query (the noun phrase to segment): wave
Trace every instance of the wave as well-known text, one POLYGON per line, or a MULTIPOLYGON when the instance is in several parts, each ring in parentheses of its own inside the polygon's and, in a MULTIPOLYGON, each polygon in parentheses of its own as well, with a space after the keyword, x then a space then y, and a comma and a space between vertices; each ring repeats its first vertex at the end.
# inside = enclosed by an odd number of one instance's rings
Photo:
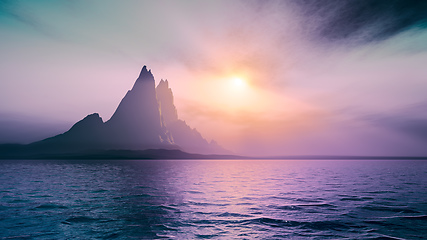
POLYGON ((263 225, 273 227, 296 227, 315 230, 321 230, 319 231, 328 230, 333 230, 344 231, 352 227, 348 224, 343 222, 335 221, 315 221, 311 222, 299 221, 286 220, 270 218, 262 217, 264 218, 258 218, 247 220, 243 224, 248 224, 263 225))
POLYGON ((243 218, 247 218, 251 217, 251 215, 236 213, 225 212, 223 213, 215 215, 218 217, 228 217, 243 218))
POLYGON ((62 205, 54 204, 44 204, 40 205, 34 208, 36 210, 41 210, 58 209, 67 209, 68 207, 62 205))
POLYGON ((84 216, 78 216, 74 217, 71 217, 62 222, 62 223, 66 224, 79 223, 88 223, 97 222, 101 220, 102 219, 95 218, 84 216))
POLYGON ((388 212, 406 213, 420 213, 420 212, 407 208, 390 207, 380 206, 364 206, 359 208, 371 211, 388 212))

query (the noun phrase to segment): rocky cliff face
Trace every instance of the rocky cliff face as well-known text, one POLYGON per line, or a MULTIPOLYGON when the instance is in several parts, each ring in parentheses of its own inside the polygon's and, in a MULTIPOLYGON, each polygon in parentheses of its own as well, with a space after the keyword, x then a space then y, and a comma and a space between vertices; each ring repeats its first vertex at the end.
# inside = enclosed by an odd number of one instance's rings
POLYGON ((154 148, 165 147, 173 143, 168 134, 161 119, 159 106, 156 95, 155 86, 155 82, 153 74, 144 66, 132 89, 125 95, 112 117, 105 124, 105 131, 107 135, 107 144, 110 148, 129 149, 154 148))
POLYGON ((174 104, 174 99, 173 94, 171 88, 169 88, 168 80, 161 80, 156 88, 156 93, 161 113, 161 116, 165 124, 167 125, 178 120, 178 117, 177 110, 174 104))
POLYGON ((178 116, 176 108, 174 104, 174 99, 172 91, 168 84, 168 80, 161 80, 156 89, 157 97, 159 104, 162 118, 167 129, 172 137, 173 141, 185 151, 193 153, 205 153, 226 154, 230 153, 221 147, 215 142, 213 141, 210 143, 205 139, 202 136, 196 129, 190 127, 185 121, 178 119, 178 116))

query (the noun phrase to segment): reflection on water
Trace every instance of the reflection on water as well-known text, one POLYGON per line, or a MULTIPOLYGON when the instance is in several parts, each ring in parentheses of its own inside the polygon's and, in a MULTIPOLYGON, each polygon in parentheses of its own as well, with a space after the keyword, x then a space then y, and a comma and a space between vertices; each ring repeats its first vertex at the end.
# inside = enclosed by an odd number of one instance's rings
POLYGON ((400 238, 421 239, 427 235, 427 186, 425 182, 427 174, 427 161, 380 161, 272 160, 193 160, 75 161, 0 161, 0 238, 57 239, 77 238, 127 239, 132 238, 142 239, 165 238, 188 239, 200 238, 219 239, 241 238, 246 239, 308 238, 319 239, 330 238, 389 239, 400 238))

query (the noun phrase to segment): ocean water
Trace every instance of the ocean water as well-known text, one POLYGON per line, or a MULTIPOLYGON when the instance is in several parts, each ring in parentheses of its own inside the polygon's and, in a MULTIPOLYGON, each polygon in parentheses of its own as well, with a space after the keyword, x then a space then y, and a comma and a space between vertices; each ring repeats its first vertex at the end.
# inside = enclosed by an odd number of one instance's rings
POLYGON ((427 239, 427 161, 367 160, 137 160, 91 161, 30 160, 26 161, 0 161, 0 239, 222 239, 427 239))

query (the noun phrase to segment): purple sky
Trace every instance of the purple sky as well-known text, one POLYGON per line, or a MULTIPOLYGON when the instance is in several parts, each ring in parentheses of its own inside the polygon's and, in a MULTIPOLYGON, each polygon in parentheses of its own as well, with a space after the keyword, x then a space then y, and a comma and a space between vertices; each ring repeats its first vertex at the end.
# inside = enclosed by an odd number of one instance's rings
POLYGON ((31 142, 66 130, 74 123, 91 113, 98 112, 105 121, 110 118, 121 99, 132 86, 142 66, 147 65, 153 72, 157 82, 167 78, 174 93, 179 116, 191 126, 197 128, 206 139, 214 139, 226 148, 241 154, 266 155, 320 154, 383 155, 427 155, 427 33, 427 3, 422 1, 391 0, 349 1, 332 0, 326 1, 109 1, 101 0, 77 1, 12 1, 0 0, 0 142, 31 142), (240 86, 232 85, 235 78, 240 78, 244 83, 240 86))

